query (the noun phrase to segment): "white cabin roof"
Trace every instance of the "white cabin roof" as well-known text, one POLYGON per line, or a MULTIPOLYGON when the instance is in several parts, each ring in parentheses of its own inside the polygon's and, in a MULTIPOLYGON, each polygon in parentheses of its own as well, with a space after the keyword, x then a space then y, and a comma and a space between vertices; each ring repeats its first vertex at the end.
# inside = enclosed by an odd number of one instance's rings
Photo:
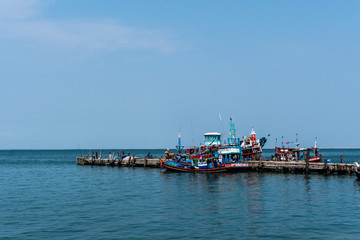
POLYGON ((221 136, 221 134, 216 132, 208 132, 210 133, 205 133, 204 136, 221 136))
POLYGON ((252 128, 251 135, 255 135, 256 133, 254 130, 254 126, 252 126, 252 128))

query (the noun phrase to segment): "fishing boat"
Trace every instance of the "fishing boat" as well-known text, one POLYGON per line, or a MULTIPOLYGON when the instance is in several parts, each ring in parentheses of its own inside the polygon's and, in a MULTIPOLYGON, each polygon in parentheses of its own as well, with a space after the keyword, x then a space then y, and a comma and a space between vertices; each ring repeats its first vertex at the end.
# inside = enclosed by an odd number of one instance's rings
MULTIPOLYGON (((321 160, 321 158, 319 154, 319 148, 317 146, 317 137, 315 137, 315 142, 314 147, 312 147, 310 148, 310 152, 313 152, 313 157, 309 156, 309 162, 320 162, 321 160)), ((304 157, 306 155, 305 153, 305 149, 303 149, 304 153, 304 157)), ((307 148, 306 151, 308 150, 307 148)))
MULTIPOLYGON (((230 119, 230 137, 227 144, 221 144, 221 134, 217 132, 204 133, 204 145, 185 150, 185 154, 179 153, 176 154, 167 152, 165 154, 166 158, 162 165, 169 170, 185 172, 200 172, 207 173, 231 171, 236 171, 247 168, 248 164, 242 162, 242 159, 240 143, 240 139, 236 137, 236 130, 231 118, 230 119)), ((179 139, 179 146, 181 142, 179 139)))
POLYGON ((275 147, 274 160, 281 161, 296 161, 296 159, 299 159, 300 153, 300 149, 295 148, 281 147, 275 147))
POLYGON ((309 158, 309 162, 320 162, 321 160, 320 156, 318 152, 318 151, 317 147, 315 150, 315 148, 311 148, 309 149, 313 150, 315 155, 314 156, 309 158))
POLYGON ((277 147, 277 137, 276 139, 275 146, 275 150, 273 158, 273 160, 278 161, 296 161, 300 159, 301 151, 301 150, 299 147, 300 144, 298 142, 298 134, 296 134, 296 138, 295 147, 290 147, 288 146, 294 143, 292 142, 285 142, 285 146, 284 143, 284 137, 282 137, 282 142, 281 147, 277 147))
POLYGON ((360 173, 358 169, 357 171, 355 171, 357 178, 358 181, 360 181, 360 173))
POLYGON ((184 172, 206 172, 210 173, 215 172, 222 172, 226 171, 225 166, 218 161, 217 149, 221 142, 221 134, 216 132, 210 133, 204 133, 205 140, 205 144, 199 148, 185 149, 185 153, 180 152, 183 148, 181 145, 181 136, 179 133, 179 144, 177 147, 179 153, 165 152, 165 159, 162 165, 168 170, 184 172))
POLYGON ((217 148, 210 147, 201 148, 201 151, 193 154, 175 154, 171 153, 169 154, 165 153, 166 158, 162 165, 168 170, 184 172, 201 172, 205 173, 224 172, 226 171, 226 166, 219 161, 218 157, 215 157, 217 148))
POLYGON ((227 140, 227 144, 225 146, 219 147, 218 151, 219 159, 221 159, 221 162, 225 164, 225 166, 229 172, 240 171, 248 168, 248 164, 243 162, 241 144, 240 138, 236 137, 236 132, 235 125, 232 120, 232 118, 230 118, 230 136, 227 140))
POLYGON ((360 166, 358 162, 354 162, 353 170, 355 173, 357 177, 357 180, 360 181, 360 166))
POLYGON ((194 172, 207 173, 226 172, 227 170, 225 166, 222 166, 214 167, 207 161, 209 160, 205 160, 203 161, 197 163, 199 164, 193 165, 184 165, 178 162, 172 161, 167 161, 164 163, 164 167, 168 170, 184 172, 194 172))
POLYGON ((251 136, 249 137, 243 137, 243 139, 241 143, 242 156, 244 160, 250 161, 255 160, 259 161, 258 160, 262 159, 262 148, 265 144, 269 138, 270 134, 266 137, 262 137, 261 139, 257 139, 255 130, 253 125, 251 132, 251 136))
MULTIPOLYGON (((298 138, 296 138, 296 140, 295 147, 284 147, 293 144, 293 142, 285 142, 285 145, 283 141, 281 147, 275 147, 275 150, 273 160, 280 161, 293 161, 304 160, 308 150, 313 153, 313 157, 309 157, 309 162, 320 162, 321 160, 319 153, 319 150, 317 146, 317 136, 315 139, 315 146, 310 148, 299 148, 298 138)), ((295 135, 298 136, 298 134, 295 135)))

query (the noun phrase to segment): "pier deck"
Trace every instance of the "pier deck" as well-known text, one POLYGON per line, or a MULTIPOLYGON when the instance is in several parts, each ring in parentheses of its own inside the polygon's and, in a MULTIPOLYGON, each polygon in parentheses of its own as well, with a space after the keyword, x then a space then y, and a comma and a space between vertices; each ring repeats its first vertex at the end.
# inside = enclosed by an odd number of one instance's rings
POLYGON ((305 161, 292 162, 282 161, 247 161, 250 170, 257 171, 264 171, 287 172, 314 172, 327 174, 331 174, 335 173, 340 174, 351 174, 353 173, 352 169, 354 164, 336 163, 308 163, 308 166, 305 161))
POLYGON ((112 166, 139 167, 160 167, 160 159, 152 159, 140 158, 133 156, 129 157, 127 157, 123 159, 92 159, 88 157, 77 157, 76 159, 77 165, 88 165, 107 166, 112 166))

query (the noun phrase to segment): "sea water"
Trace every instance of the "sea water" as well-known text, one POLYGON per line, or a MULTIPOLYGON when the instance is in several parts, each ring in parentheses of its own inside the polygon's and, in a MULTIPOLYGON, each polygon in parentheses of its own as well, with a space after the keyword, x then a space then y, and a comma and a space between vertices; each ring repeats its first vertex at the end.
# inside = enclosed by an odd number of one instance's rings
MULTIPOLYGON (((258 173, 235 173, 199 174, 168 172, 161 169, 87 166, 77 166, 75 158, 88 152, 83 150, 4 150, 0 152, 0 239, 194 239, 260 239, 358 239, 360 235, 358 216, 360 212, 360 184, 355 180, 356 176, 337 175, 258 173)), ((360 161, 360 150, 346 150, 330 149, 321 151, 324 157, 336 162, 340 162, 340 155, 344 155, 344 162, 360 161)), ((141 157, 149 152, 159 157, 166 150, 125 150, 141 157)), ((264 156, 271 156, 274 150, 266 150, 264 156)))

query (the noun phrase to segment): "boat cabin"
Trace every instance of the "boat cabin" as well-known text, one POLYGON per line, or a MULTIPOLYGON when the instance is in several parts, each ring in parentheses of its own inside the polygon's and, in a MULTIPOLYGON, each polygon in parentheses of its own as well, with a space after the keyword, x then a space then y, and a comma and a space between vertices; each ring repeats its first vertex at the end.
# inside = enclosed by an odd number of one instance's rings
POLYGON ((209 133, 205 133, 204 136, 205 140, 204 145, 206 146, 221 145, 221 134, 216 132, 211 132, 209 133))
POLYGON ((277 147, 276 148, 275 146, 274 160, 279 161, 296 161, 300 159, 301 158, 300 153, 300 149, 298 148, 277 147))
POLYGON ((241 160, 241 151, 240 146, 236 147, 232 146, 227 146, 229 147, 219 148, 218 151, 218 155, 220 162, 224 163, 237 162, 241 160))

